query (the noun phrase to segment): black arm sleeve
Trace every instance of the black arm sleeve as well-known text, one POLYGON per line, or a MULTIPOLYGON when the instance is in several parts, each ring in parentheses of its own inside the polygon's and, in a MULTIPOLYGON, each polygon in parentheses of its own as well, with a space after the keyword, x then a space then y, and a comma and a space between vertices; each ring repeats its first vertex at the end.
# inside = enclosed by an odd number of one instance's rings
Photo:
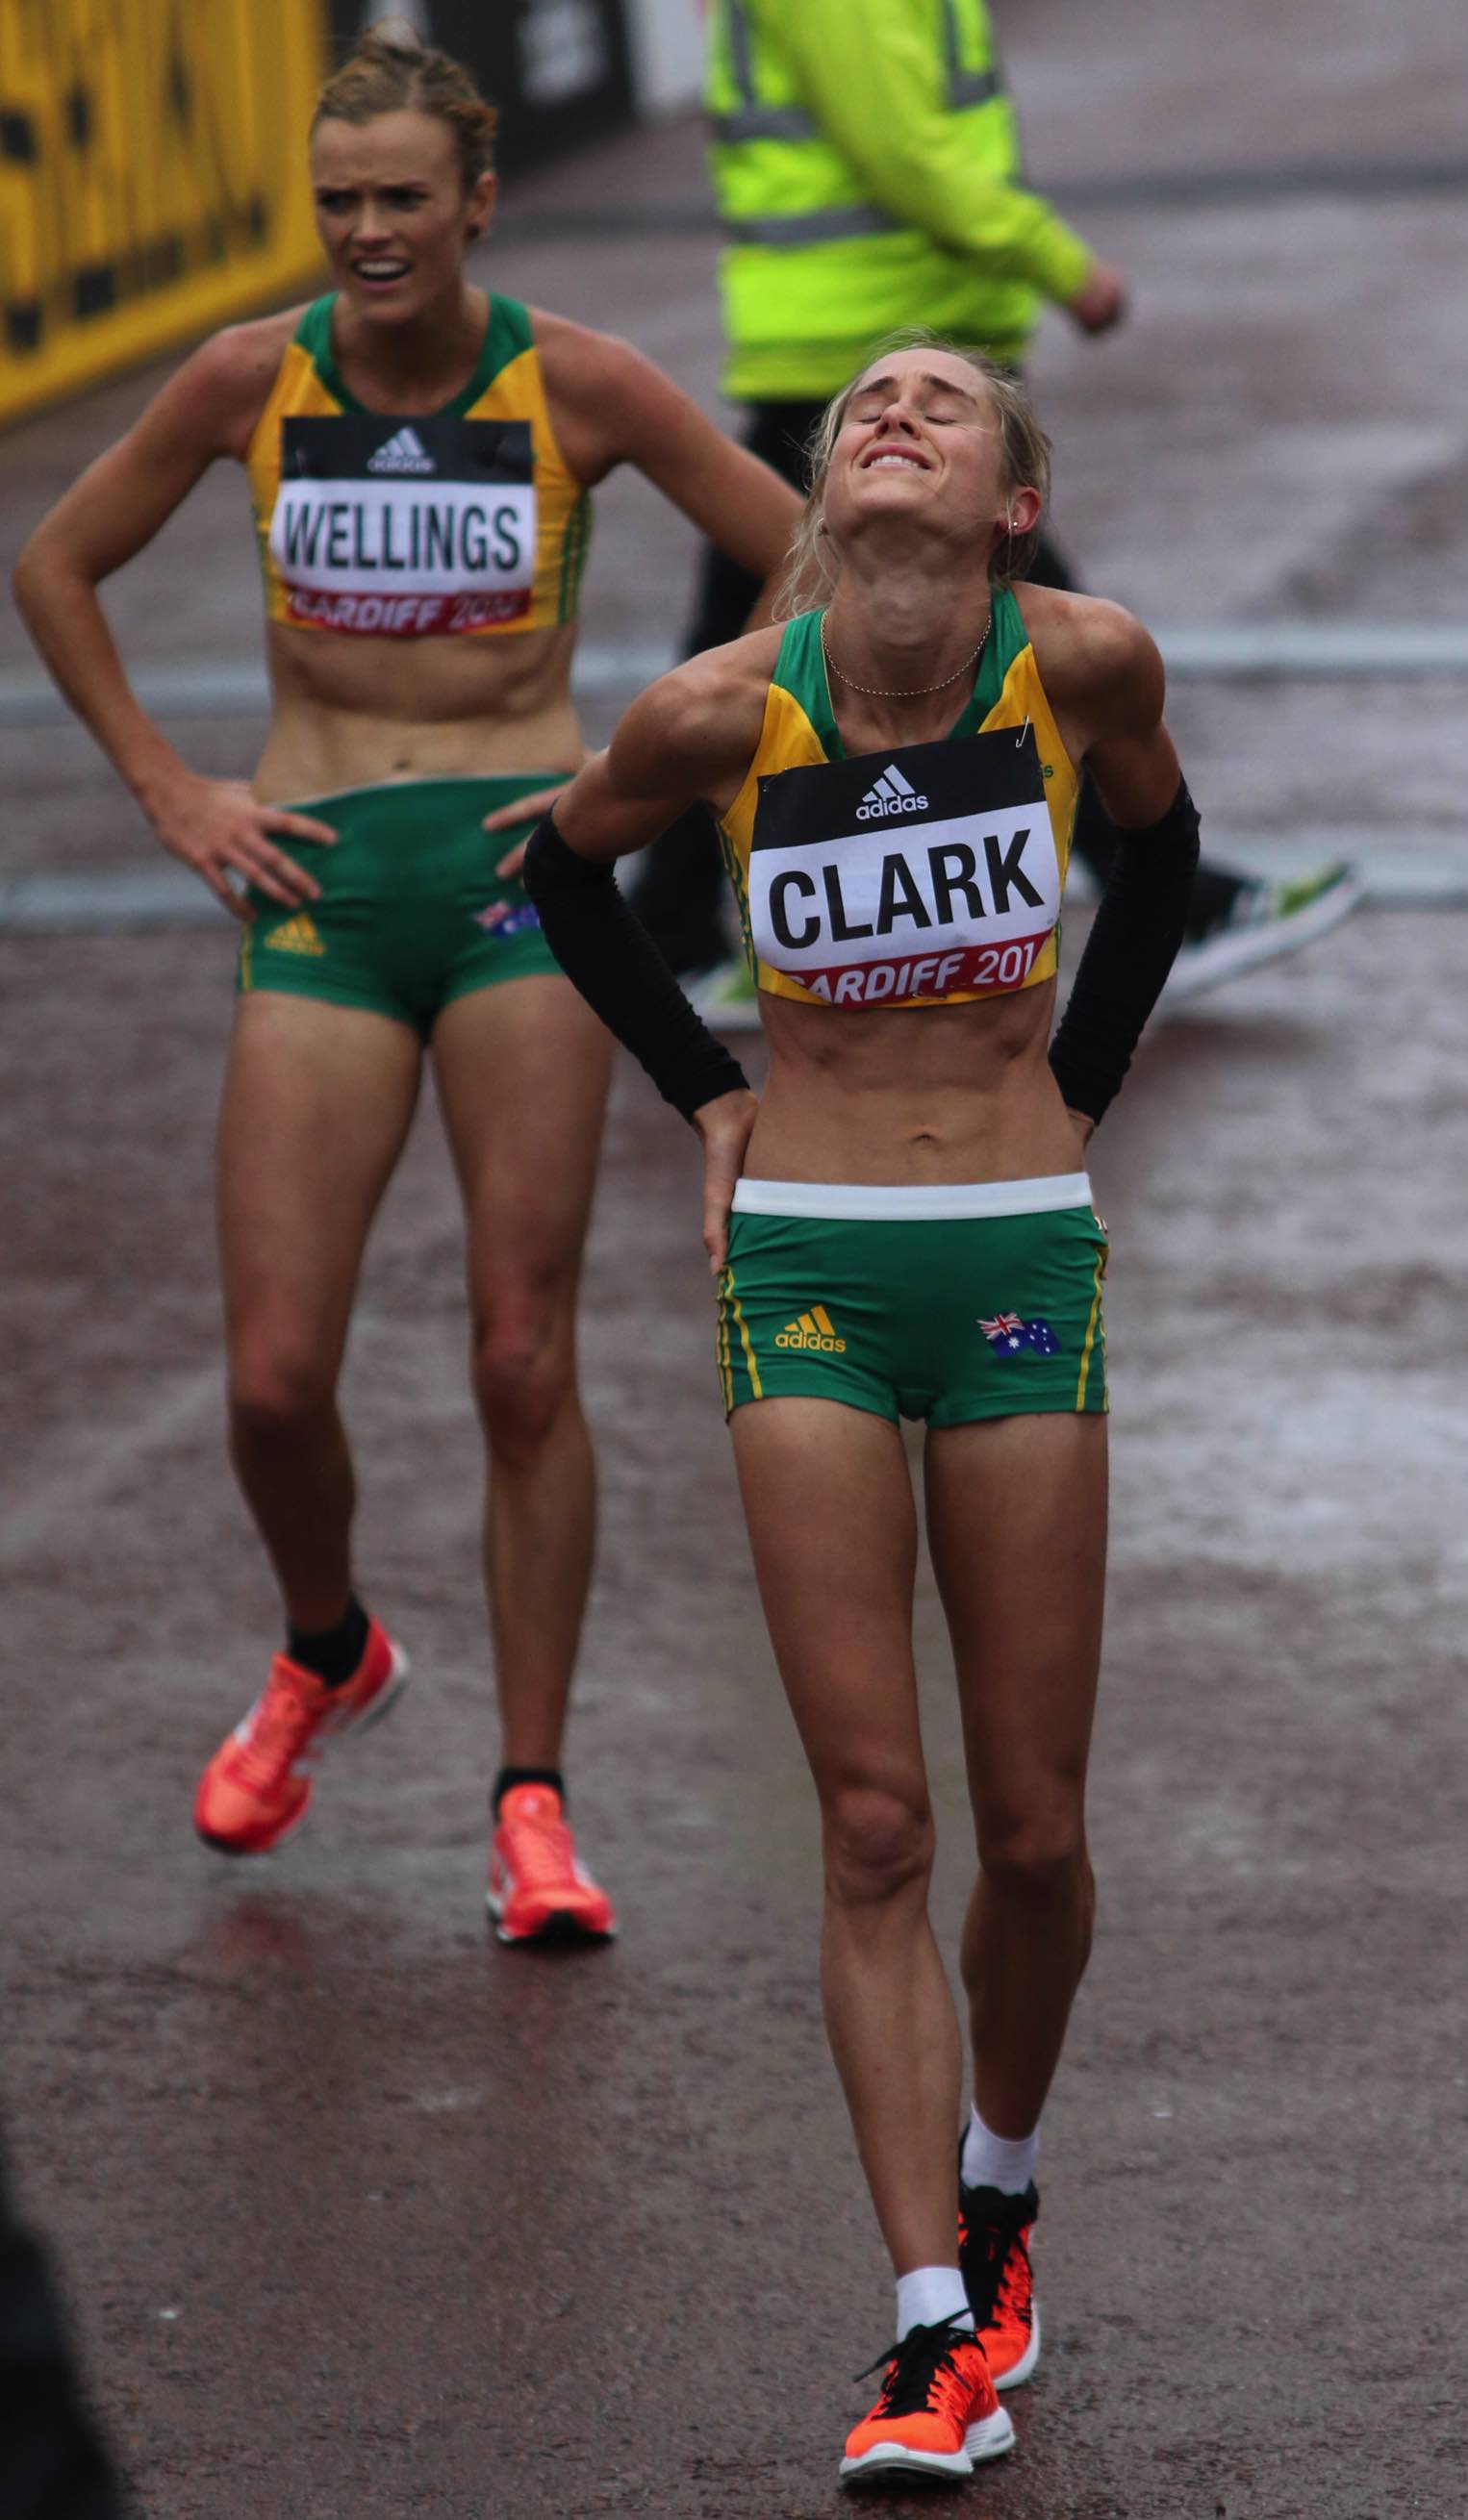
POLYGON ((747 1090, 748 1081, 738 1061, 717 1041, 691 1007, 663 957, 618 886, 611 866, 588 861, 568 847, 549 813, 528 841, 522 878, 552 950, 565 972, 616 1038, 638 1058, 663 1096, 688 1120, 702 1104, 732 1091, 747 1090))
POLYGON ((1199 852, 1199 817, 1184 781, 1167 813, 1153 826, 1131 830, 1113 826, 1118 844, 1110 877, 1094 919, 1065 1011, 1050 1047, 1050 1063, 1067 1105, 1099 1121, 1120 1088, 1144 1026, 1160 995, 1182 938, 1199 852))

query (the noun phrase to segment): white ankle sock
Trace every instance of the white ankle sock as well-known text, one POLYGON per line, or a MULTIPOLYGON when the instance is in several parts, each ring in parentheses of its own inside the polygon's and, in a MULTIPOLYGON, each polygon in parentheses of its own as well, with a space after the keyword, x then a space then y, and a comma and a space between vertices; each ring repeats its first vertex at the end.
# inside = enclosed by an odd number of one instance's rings
POLYGON ((988 2186, 1007 2194, 1021 2194, 1032 2182, 1038 2151, 1038 2129, 1023 2138, 1005 2138, 992 2134, 975 2106, 971 2106, 970 2123, 964 2134, 961 2154, 961 2177, 965 2186, 988 2186))
POLYGON ((899 2276, 896 2281, 896 2332, 899 2343, 914 2326, 938 2324, 947 2318, 972 2329, 973 2323, 962 2274, 956 2266, 926 2266, 899 2276))

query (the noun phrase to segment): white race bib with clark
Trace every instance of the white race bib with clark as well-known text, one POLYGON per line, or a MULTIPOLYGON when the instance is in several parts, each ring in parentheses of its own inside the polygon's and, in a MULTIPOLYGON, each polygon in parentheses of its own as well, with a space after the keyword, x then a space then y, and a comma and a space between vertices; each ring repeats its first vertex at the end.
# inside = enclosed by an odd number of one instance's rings
POLYGON ((403 421, 350 414, 328 418, 290 416, 283 423, 281 482, 270 527, 270 548, 292 618, 372 635, 462 631, 522 617, 528 609, 535 576, 537 518, 529 423, 426 418, 403 421))
POLYGON ((1062 878, 1033 731, 1026 726, 845 760, 803 766, 761 778, 748 864, 752 938, 759 960, 833 1004, 856 1007, 1023 986, 1060 918, 1062 878))

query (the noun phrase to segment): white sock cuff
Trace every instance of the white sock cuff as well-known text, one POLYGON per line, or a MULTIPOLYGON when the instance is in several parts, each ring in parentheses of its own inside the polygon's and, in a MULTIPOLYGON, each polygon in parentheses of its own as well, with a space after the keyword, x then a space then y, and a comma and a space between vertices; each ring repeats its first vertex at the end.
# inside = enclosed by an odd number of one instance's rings
POLYGON ((923 2266, 896 2278, 896 2330, 898 2343, 915 2327, 934 2325, 948 2319, 973 2327, 963 2277, 957 2266, 923 2266))
POLYGON ((1023 2138, 1005 2138, 994 2134, 985 2123, 976 2105, 971 2105, 970 2122, 964 2134, 961 2156, 961 2177, 966 2187, 988 2186, 1008 2194, 1021 2194, 1032 2183, 1037 2160, 1039 2137, 1038 2127, 1023 2138))

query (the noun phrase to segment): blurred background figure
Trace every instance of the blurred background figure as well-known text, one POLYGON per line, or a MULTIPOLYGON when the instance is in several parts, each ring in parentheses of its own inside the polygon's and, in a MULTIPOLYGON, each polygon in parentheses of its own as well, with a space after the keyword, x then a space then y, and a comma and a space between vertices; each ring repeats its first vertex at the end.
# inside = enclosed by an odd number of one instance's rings
MULTIPOLYGON (((711 176, 727 241, 720 271, 726 392, 748 405, 745 444, 803 490, 806 444, 821 411, 883 338, 903 327, 925 326, 1018 370, 1047 300, 1089 335, 1108 332, 1125 315, 1125 280, 1023 182, 1021 144, 985 0, 711 0, 705 97, 711 124, 711 176)), ((1311 939, 1353 907, 1359 892, 1348 870, 1333 866, 1292 882, 1268 882, 1203 861, 1196 879, 1187 937, 1168 988, 1173 1001, 1311 939)), ((687 814, 654 846, 636 897, 641 917, 710 1020, 754 1024, 754 983, 728 948, 722 869, 711 818, 687 814)), ((712 547, 706 549, 686 654, 739 636, 758 593, 757 582, 712 547)), ((1101 886, 1115 852, 1110 824, 1088 780, 1078 806, 1074 851, 1101 886)), ((1043 536, 1028 576, 1063 590, 1077 583, 1054 540, 1043 536)))
POLYGON ((0 2165, 0 2509, 8 2520, 122 2520, 123 2508, 81 2395, 45 2261, 36 2240, 17 2224, 0 2165))

